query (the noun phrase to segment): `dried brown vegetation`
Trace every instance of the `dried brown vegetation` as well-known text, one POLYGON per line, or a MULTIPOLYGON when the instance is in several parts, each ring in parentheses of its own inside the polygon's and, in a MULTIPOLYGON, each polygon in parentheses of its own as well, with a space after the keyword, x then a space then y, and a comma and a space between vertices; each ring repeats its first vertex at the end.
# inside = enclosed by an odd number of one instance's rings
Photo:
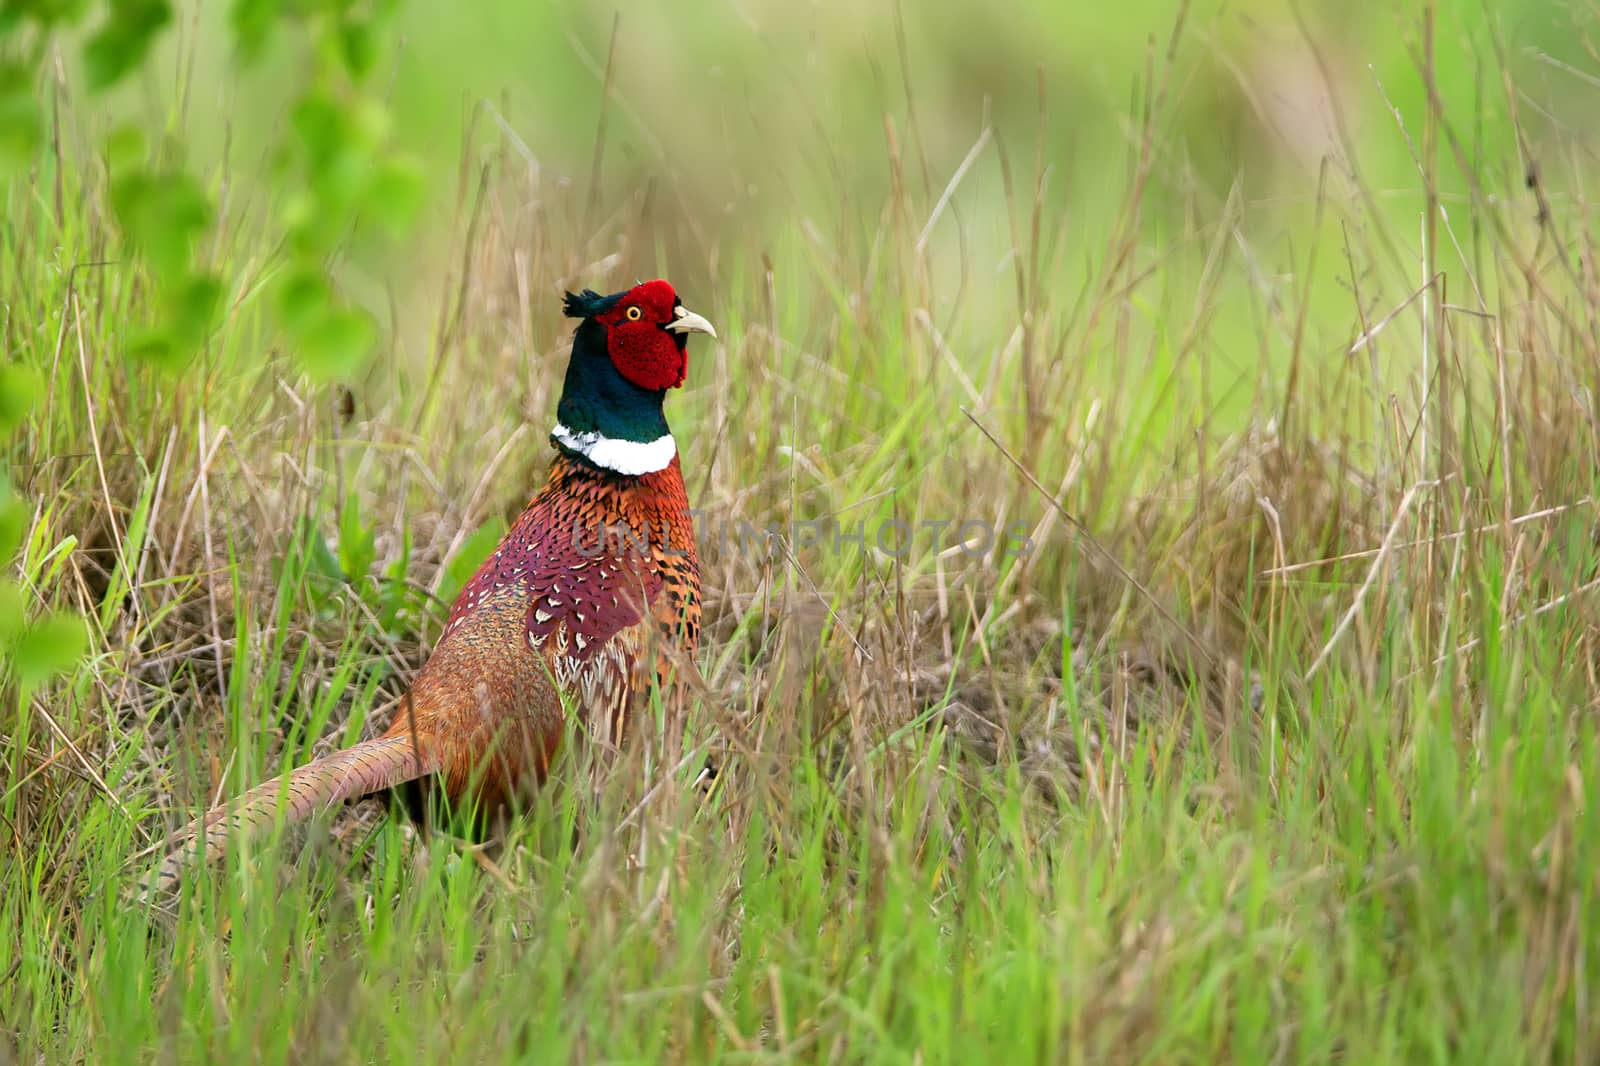
MULTIPOLYGON (((8 895, 7 922, 38 949, 3 1027, 47 1043, 41 1021, 66 1018, 62 1046, 103 1047, 124 1023, 183 1048, 239 1048, 206 1028, 280 1016, 284 1056, 351 1053, 390 1040, 425 1058, 458 1026, 485 1055, 557 1044, 569 1057, 756 1055, 859 1060, 947 1040, 1106 1061, 1484 1053, 1504 1031, 1531 1057, 1592 1055, 1597 1037, 1583 994, 1597 951, 1581 917, 1593 901, 1596 658, 1595 395, 1600 382, 1600 265, 1578 136, 1528 112, 1508 81, 1504 143, 1467 150, 1475 116, 1450 110, 1424 54, 1414 72, 1433 102, 1409 121, 1423 229, 1363 177, 1349 134, 1338 135, 1297 201, 1269 212, 1235 184, 1218 192, 1167 133, 1175 69, 1157 52, 1127 127, 1122 195, 1096 213, 1063 191, 1048 133, 982 126, 968 156, 929 162, 912 105, 885 121, 883 187, 842 191, 836 217, 704 221, 693 184, 612 177, 597 213, 477 110, 441 252, 391 289, 385 356, 348 388, 309 388, 273 348, 254 296, 270 269, 247 224, 218 226, 216 258, 238 277, 222 335, 182 378, 161 378, 119 357, 122 322, 141 292, 127 271, 88 266, 32 288, 6 321, 11 347, 51 373, 52 391, 13 455, 23 489, 38 499, 27 571, 34 596, 94 618, 94 659, 10 730, 8 895), (868 543, 706 543, 704 679, 616 766, 571 759, 542 809, 488 850, 389 832, 374 803, 341 815, 342 854, 291 844, 198 885, 148 948, 142 918, 108 919, 99 902, 135 855, 211 799, 382 726, 432 641, 461 570, 541 477, 566 337, 554 294, 666 273, 715 320, 724 341, 698 358, 669 412, 707 528, 864 521, 868 543), (1005 559, 922 542, 903 559, 873 548, 871 530, 892 519, 1025 524, 1033 550, 1005 559), (126 956, 149 971, 133 995, 158 1015, 96 1001, 85 980, 126 956), (509 982, 541 992, 521 1018, 490 1010, 509 982)), ((15 261, 49 259, 50 225, 34 217, 7 230, 15 261)), ((88 264, 106 249, 98 212, 86 210, 73 255, 88 264)))

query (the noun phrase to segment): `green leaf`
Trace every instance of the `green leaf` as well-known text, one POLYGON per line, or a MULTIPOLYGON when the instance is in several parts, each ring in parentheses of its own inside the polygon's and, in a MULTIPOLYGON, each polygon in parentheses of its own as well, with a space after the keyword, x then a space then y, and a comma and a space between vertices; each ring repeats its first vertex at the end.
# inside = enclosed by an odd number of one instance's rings
POLYGON ((347 70, 357 81, 369 74, 376 62, 378 54, 378 40, 369 22, 356 19, 348 19, 339 26, 340 54, 347 70))
POLYGON ((54 23, 76 21, 85 6, 84 0, 8 0, 0 5, 0 26, 4 26, 11 20, 25 16, 46 27, 54 23))
POLYGON ((8 647, 23 630, 25 622, 25 596, 20 586, 13 581, 0 578, 0 649, 8 647))
POLYGON ((285 196, 281 214, 282 224, 289 238, 290 246, 302 260, 313 261, 320 260, 337 240, 343 227, 343 218, 337 218, 309 189, 297 188, 285 196))
POLYGON ((177 372, 186 367, 195 351, 192 347, 180 344, 171 331, 160 327, 145 327, 131 332, 125 352, 129 359, 150 365, 169 372, 177 372))
POLYGON ((349 379, 362 369, 370 356, 376 337, 376 327, 369 316, 359 311, 332 309, 319 316, 299 337, 299 353, 303 367, 312 377, 324 381, 349 379))
POLYGON ((111 174, 116 175, 142 169, 149 157, 147 140, 143 129, 132 123, 122 123, 115 128, 106 136, 105 147, 106 163, 111 174))
POLYGON ((318 202, 318 239, 311 246, 326 247, 330 238, 338 236, 355 208, 370 173, 369 162, 364 152, 352 146, 328 159, 320 168, 310 175, 312 190, 318 202))
POLYGON ((356 99, 355 105, 351 109, 351 126, 355 133, 361 147, 368 150, 375 148, 388 136, 393 126, 393 119, 388 108, 379 100, 368 97, 356 99))
POLYGON ((36 587, 44 587, 54 583, 78 546, 78 537, 74 534, 66 534, 46 550, 39 550, 51 531, 48 511, 45 519, 35 529, 35 539, 24 559, 24 573, 28 582, 36 587))
POLYGON ((280 284, 278 292, 278 308, 284 328, 297 335, 309 332, 320 319, 328 313, 332 303, 332 291, 325 275, 321 269, 305 268, 290 272, 280 284))
POLYGON ((154 496, 160 480, 152 473, 146 473, 142 479, 138 497, 128 518, 122 551, 118 552, 111 576, 103 593, 99 597, 98 621, 100 630, 105 631, 110 629, 114 621, 127 605, 132 586, 133 576, 129 568, 136 568, 145 548, 154 496))
POLYGON ((341 510, 338 549, 339 566, 348 581, 354 582, 367 575, 376 557, 375 529, 363 525, 360 519, 359 503, 356 495, 350 494, 341 510))
POLYGON ((377 222, 392 233, 400 233, 409 227, 422 202, 424 189, 421 169, 411 159, 397 157, 386 162, 375 175, 368 189, 367 204, 377 222))
POLYGON ((169 327, 175 339, 187 342, 188 347, 197 347, 203 344, 210 332, 222 291, 221 280, 213 275, 201 274, 189 277, 173 290, 167 301, 169 327))
POLYGON ((0 480, 0 566, 9 566, 21 545, 29 520, 29 509, 24 501, 15 495, 9 485, 0 480))
POLYGON ((97 90, 104 89, 114 84, 140 64, 156 36, 171 18, 170 5, 164 0, 113 0, 109 17, 99 30, 89 39, 84 50, 84 61, 90 87, 97 90))
POLYGON ((192 177, 181 172, 163 173, 136 171, 112 182, 112 201, 127 240, 146 257, 159 277, 174 283, 187 276, 192 241, 209 225, 212 217, 210 201, 192 177))
POLYGON ((300 536, 305 544, 307 569, 308 573, 335 581, 344 582, 345 575, 317 525, 309 516, 301 515, 298 521, 300 536))
POLYGON ((406 582, 412 547, 410 528, 402 526, 400 554, 384 568, 383 579, 379 585, 379 600, 378 611, 380 624, 385 632, 398 635, 404 620, 410 612, 415 596, 412 587, 406 582))
POLYGON ((57 613, 40 618, 13 643, 12 652, 18 679, 24 687, 32 687, 52 676, 69 670, 81 660, 88 645, 87 629, 81 617, 65 613, 57 613))
POLYGON ((34 406, 43 390, 38 372, 31 367, 16 363, 0 364, 0 439, 8 438, 23 421, 34 406))
POLYGON ((40 119, 31 73, 23 66, 9 63, 0 65, 0 167, 19 169, 29 164, 39 144, 40 132, 40 119))
POLYGON ((301 99, 293 109, 291 121, 307 158, 309 169, 314 173, 323 171, 351 139, 352 132, 344 110, 329 97, 320 93, 311 93, 301 99))
POLYGON ((248 64, 258 59, 266 49, 281 13, 282 4, 277 0, 235 0, 230 13, 230 22, 234 35, 235 46, 241 61, 248 64))

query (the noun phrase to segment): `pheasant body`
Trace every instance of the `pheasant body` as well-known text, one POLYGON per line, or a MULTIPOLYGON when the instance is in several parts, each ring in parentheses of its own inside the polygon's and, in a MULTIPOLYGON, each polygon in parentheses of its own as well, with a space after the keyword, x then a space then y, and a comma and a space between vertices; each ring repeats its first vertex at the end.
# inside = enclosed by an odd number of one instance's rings
POLYGON ((458 596, 435 647, 384 735, 313 762, 209 812, 189 829, 158 871, 157 889, 177 883, 187 854, 197 845, 209 856, 232 833, 263 828, 281 816, 296 822, 343 801, 435 776, 452 809, 483 816, 527 796, 546 778, 571 707, 583 734, 609 747, 622 743, 631 712, 654 683, 670 684, 675 655, 692 655, 699 635, 700 589, 692 520, 676 447, 660 411, 665 390, 683 382, 687 332, 715 333, 704 319, 684 310, 670 286, 658 280, 609 297, 567 294, 567 314, 584 319, 577 332, 552 441, 557 452, 544 485, 458 596))
POLYGON ((520 783, 541 783, 563 731, 565 693, 587 734, 613 746, 621 744, 631 707, 653 679, 664 685, 671 679, 671 661, 663 643, 691 655, 699 637, 699 578, 691 518, 678 459, 660 471, 633 477, 615 474, 564 453, 555 459, 547 483, 459 595, 432 657, 413 688, 414 713, 397 715, 387 734, 436 738, 445 792, 458 805, 472 793, 488 808, 510 802, 520 783), (463 715, 459 695, 466 690, 489 711, 463 715), (497 753, 486 765, 479 753, 492 749, 497 753))

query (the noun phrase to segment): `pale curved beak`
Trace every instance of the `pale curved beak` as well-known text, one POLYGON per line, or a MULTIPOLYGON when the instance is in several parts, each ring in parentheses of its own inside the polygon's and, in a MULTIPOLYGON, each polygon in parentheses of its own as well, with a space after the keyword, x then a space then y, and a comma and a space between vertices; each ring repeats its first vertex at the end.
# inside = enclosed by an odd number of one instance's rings
POLYGON ((715 330, 705 318, 698 314, 689 311, 680 305, 676 310, 676 316, 663 327, 672 332, 683 333, 697 332, 707 334, 714 338, 718 337, 715 330))

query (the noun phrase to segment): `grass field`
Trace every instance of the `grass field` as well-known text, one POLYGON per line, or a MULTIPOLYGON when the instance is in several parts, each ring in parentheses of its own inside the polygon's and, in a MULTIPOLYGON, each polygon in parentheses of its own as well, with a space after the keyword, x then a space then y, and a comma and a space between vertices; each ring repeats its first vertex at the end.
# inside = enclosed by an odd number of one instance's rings
POLYGON ((286 106, 273 88, 304 59, 291 41, 235 73, 218 5, 181 5, 148 72, 104 97, 83 91, 68 48, 40 81, 49 134, 0 199, 0 339, 41 384, 6 454, 29 515, 15 567, 30 615, 69 609, 88 618, 88 656, 42 687, 0 675, 0 1061, 572 1061, 1591 1062, 1600 1057, 1600 819, 1587 791, 1600 774, 1600 544, 1596 538, 1600 365, 1600 11, 1592 3, 1242 4, 975 7, 698 1, 655 12, 532 5, 408 5, 381 74, 394 139, 418 161, 418 220, 397 248, 359 229, 339 239, 334 272, 380 324, 376 358, 339 384, 313 381, 274 325, 267 293, 285 265, 276 221, 294 210, 266 148, 286 106), (450 599, 542 479, 570 324, 558 310, 562 288, 616 289, 661 275, 716 326, 668 409, 703 530, 704 688, 672 697, 605 774, 571 746, 541 804, 486 848, 415 827, 374 800, 235 854, 151 909, 125 898, 168 835, 212 801, 382 728, 437 636, 450 599), (192 363, 166 370, 127 356, 154 289, 120 251, 102 138, 140 129, 139 153, 183 158, 219 204, 194 253, 223 280, 222 312, 192 363))

